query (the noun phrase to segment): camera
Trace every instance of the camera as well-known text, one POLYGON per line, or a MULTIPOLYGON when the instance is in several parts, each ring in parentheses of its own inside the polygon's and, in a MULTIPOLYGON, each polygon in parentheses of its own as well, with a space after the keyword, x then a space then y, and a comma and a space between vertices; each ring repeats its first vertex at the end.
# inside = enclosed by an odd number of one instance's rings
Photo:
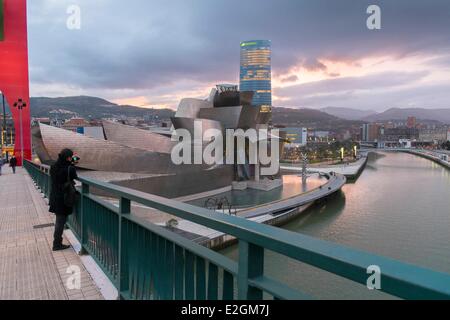
POLYGON ((80 161, 80 157, 78 156, 72 156, 72 163, 76 164, 80 161))

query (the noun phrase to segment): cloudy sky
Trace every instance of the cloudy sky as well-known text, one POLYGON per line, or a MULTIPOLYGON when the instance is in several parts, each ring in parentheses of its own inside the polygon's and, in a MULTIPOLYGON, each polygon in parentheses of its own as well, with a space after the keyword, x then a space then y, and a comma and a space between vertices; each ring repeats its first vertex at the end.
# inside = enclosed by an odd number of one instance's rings
POLYGON ((330 106, 382 111, 391 107, 450 108, 450 0, 393 0, 387 1, 363 0, 147 0, 33 0, 28 2, 31 96, 95 95, 118 103, 152 107, 166 107, 175 108, 182 97, 206 97, 211 87, 217 83, 239 83, 239 41, 254 39, 272 39, 273 94, 275 106, 319 108, 330 106), (366 25, 367 7, 376 3, 381 9, 381 30, 369 30, 366 25), (67 29, 67 10, 70 5, 77 5, 81 11, 81 29, 73 30, 67 29))

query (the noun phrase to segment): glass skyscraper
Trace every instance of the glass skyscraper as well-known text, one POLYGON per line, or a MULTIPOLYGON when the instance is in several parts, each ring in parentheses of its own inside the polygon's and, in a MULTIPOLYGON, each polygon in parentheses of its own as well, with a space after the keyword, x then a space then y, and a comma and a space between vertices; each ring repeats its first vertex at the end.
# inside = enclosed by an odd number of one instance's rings
POLYGON ((253 40, 240 43, 241 50, 240 79, 240 91, 254 91, 255 93, 252 104, 256 106, 260 106, 271 107, 272 103, 271 72, 271 41, 267 40, 253 40))

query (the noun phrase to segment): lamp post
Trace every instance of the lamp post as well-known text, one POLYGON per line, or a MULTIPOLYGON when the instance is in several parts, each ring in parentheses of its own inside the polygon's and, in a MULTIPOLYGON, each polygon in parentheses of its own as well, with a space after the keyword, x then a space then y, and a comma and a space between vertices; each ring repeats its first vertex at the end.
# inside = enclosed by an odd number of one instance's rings
POLYGON ((23 142, 23 133, 22 114, 22 110, 27 106, 25 102, 20 98, 19 98, 17 102, 15 102, 13 106, 19 110, 19 114, 20 130, 20 134, 21 152, 21 162, 23 166, 24 157, 23 142))

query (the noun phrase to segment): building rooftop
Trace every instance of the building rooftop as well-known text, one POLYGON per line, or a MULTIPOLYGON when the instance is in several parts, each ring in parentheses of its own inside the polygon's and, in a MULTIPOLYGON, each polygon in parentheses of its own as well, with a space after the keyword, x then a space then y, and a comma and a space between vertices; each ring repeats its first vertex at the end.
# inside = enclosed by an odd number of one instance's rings
POLYGON ((67 121, 66 121, 62 127, 84 127, 92 125, 86 120, 82 118, 73 118, 67 121))

